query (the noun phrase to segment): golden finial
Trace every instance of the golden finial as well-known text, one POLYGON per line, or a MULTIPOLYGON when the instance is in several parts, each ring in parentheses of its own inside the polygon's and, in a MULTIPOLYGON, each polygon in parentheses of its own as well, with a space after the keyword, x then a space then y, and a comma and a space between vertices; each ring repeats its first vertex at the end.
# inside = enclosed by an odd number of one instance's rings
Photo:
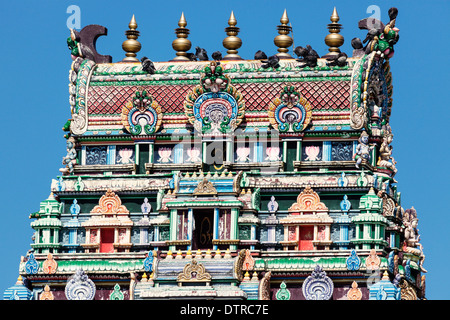
POLYGON ((329 53, 325 56, 328 56, 338 54, 342 51, 338 48, 344 44, 344 37, 340 34, 339 33, 342 28, 342 25, 338 23, 340 19, 336 9, 336 7, 335 6, 332 14, 329 20, 333 23, 328 24, 327 28, 329 29, 330 33, 325 38, 325 42, 328 47, 329 45, 329 53))
POLYGON ((242 46, 242 41, 237 35, 240 29, 236 27, 237 21, 234 15, 233 10, 228 21, 229 27, 224 28, 228 36, 223 41, 223 46, 227 49, 227 55, 222 59, 227 60, 243 60, 238 54, 237 48, 238 49, 242 46))
POLYGON ((279 35, 274 38, 274 43, 278 48, 279 53, 275 54, 281 59, 292 59, 291 55, 287 53, 289 51, 288 47, 290 47, 293 43, 292 37, 288 35, 292 30, 292 27, 288 25, 289 20, 286 9, 285 9, 283 14, 280 20, 281 24, 277 26, 277 28, 279 35))
POLYGON ((139 41, 137 41, 138 36, 139 38, 140 32, 135 29, 137 29, 137 25, 134 14, 131 20, 128 26, 129 26, 129 30, 125 31, 125 35, 127 36, 127 40, 124 41, 122 45, 123 50, 126 52, 126 57, 121 61, 124 62, 136 62, 140 61, 136 58, 136 53, 140 51, 141 49, 141 45, 139 41))
POLYGON ((180 18, 178 25, 180 27, 175 29, 175 34, 177 35, 177 39, 174 40, 172 44, 173 49, 176 51, 176 57, 172 61, 189 61, 189 58, 187 56, 187 52, 191 47, 191 42, 187 38, 190 30, 186 28, 187 24, 183 11, 180 18))

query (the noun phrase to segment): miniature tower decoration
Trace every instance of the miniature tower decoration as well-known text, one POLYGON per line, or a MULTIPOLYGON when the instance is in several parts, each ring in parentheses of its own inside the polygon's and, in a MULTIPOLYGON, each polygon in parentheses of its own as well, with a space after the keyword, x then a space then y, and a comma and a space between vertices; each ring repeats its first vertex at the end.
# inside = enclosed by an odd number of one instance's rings
POLYGON ((339 33, 342 28, 342 25, 338 23, 340 19, 338 14, 336 8, 334 8, 333 12, 330 18, 330 19, 332 23, 328 24, 328 28, 330 32, 325 38, 325 42, 328 47, 329 45, 329 52, 328 54, 324 56, 329 56, 333 55, 338 54, 342 51, 338 48, 344 44, 344 37, 340 34, 339 33))
POLYGON ((238 49, 242 46, 242 41, 237 35, 240 29, 236 27, 237 21, 234 15, 233 10, 228 21, 229 27, 224 28, 228 36, 223 41, 223 46, 227 49, 227 54, 224 58, 224 60, 243 60, 238 54, 237 48, 238 49))
POLYGON ((140 51, 141 49, 141 45, 139 41, 137 41, 138 36, 139 38, 140 32, 136 30, 138 25, 137 25, 134 14, 131 20, 128 26, 129 26, 129 30, 125 31, 125 35, 127 36, 127 40, 124 41, 122 45, 123 50, 126 52, 126 57, 121 61, 124 62, 139 62, 139 61, 136 57, 136 53, 140 51))
POLYGON ((172 61, 189 61, 189 58, 187 56, 187 52, 191 47, 191 42, 187 39, 190 29, 186 28, 187 24, 185 17, 183 12, 178 23, 179 28, 175 28, 175 33, 178 37, 172 43, 173 48, 176 52, 176 57, 172 61))
POLYGON ((288 25, 289 21, 286 8, 280 20, 281 24, 277 26, 277 28, 279 35, 274 38, 274 44, 279 48, 277 49, 279 53, 275 54, 281 59, 292 59, 291 55, 287 53, 289 50, 288 48, 293 44, 293 40, 291 36, 287 35, 292 31, 292 27, 288 25))

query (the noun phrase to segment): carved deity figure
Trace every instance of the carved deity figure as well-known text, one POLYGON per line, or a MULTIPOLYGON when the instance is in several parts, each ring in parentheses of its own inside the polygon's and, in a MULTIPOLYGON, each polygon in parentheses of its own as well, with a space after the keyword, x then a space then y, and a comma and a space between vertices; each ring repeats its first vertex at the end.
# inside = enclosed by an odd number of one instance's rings
POLYGON ((388 168, 392 170, 394 175, 396 174, 397 170, 395 166, 396 162, 392 156, 392 151, 393 147, 389 145, 393 141, 393 136, 389 127, 388 131, 385 132, 383 137, 383 141, 381 145, 379 150, 380 154, 379 159, 377 165, 379 166, 388 168))
POLYGON ((404 243, 403 251, 419 256, 421 258, 420 263, 420 267, 422 272, 427 272, 423 267, 423 263, 425 259, 425 256, 423 252, 423 245, 419 242, 420 238, 419 229, 417 228, 418 222, 417 213, 413 206, 411 209, 407 209, 403 215, 404 235, 405 240, 404 243), (419 247, 419 249, 416 248, 419 247))
POLYGON ((360 164, 369 162, 370 158, 370 153, 374 146, 370 146, 369 143, 369 135, 364 131, 363 131, 359 139, 359 144, 357 145, 355 154, 354 159, 356 159, 356 162, 355 167, 359 169, 360 164))
POLYGON ((71 136, 67 141, 67 154, 64 158, 63 156, 62 164, 67 166, 65 167, 67 168, 61 168, 60 171, 64 174, 68 174, 72 175, 73 173, 74 168, 73 167, 76 162, 77 153, 75 149, 75 139, 71 136))

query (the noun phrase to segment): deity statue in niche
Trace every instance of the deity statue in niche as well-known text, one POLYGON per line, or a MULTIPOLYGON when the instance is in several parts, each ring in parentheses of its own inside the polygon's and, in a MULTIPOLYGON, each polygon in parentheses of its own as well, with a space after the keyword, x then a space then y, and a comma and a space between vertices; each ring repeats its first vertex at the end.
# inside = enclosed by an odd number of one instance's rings
POLYGON ((410 209, 405 210, 403 217, 403 224, 405 227, 404 232, 404 236, 405 240, 404 242, 403 251, 406 252, 411 253, 420 257, 420 267, 422 272, 427 272, 423 267, 423 263, 425 259, 425 256, 423 252, 423 245, 419 242, 420 238, 419 231, 417 227, 418 223, 417 213, 414 207, 410 209), (419 247, 419 249, 416 248, 419 247))
POLYGON ((373 145, 369 145, 369 135, 364 131, 363 130, 359 139, 359 143, 356 148, 356 151, 354 157, 356 159, 356 163, 355 165, 359 170, 359 166, 363 163, 368 163, 370 160, 370 153, 374 147, 373 145))
POLYGON ((383 137, 383 141, 381 145, 379 150, 380 154, 379 159, 377 165, 383 167, 388 168, 392 170, 394 175, 396 174, 397 170, 395 166, 396 162, 392 156, 392 151, 393 147, 389 145, 392 142, 393 138, 393 134, 391 133, 391 129, 389 125, 387 125, 383 137))
POLYGON ((64 158, 63 156, 62 164, 67 166, 65 168, 61 168, 60 170, 63 174, 67 174, 71 175, 73 174, 74 166, 76 163, 77 153, 75 149, 75 138, 71 137, 67 139, 67 154, 64 158))

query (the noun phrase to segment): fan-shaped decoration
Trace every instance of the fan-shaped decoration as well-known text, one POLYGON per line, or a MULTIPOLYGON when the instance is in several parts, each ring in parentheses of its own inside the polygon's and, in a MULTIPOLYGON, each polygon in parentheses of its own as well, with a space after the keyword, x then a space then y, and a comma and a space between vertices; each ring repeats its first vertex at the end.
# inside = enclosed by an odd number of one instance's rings
POLYGON ((271 125, 280 132, 301 132, 307 127, 311 120, 312 114, 312 108, 309 102, 297 92, 293 86, 286 86, 280 94, 280 96, 276 98, 269 104, 268 113, 271 125))
POLYGON ((154 134, 159 128, 161 124, 163 115, 161 111, 161 107, 144 89, 141 94, 138 90, 132 100, 127 103, 122 109, 122 123, 127 131, 134 135, 146 134, 149 135, 154 134))
POLYGON ((228 76, 223 74, 223 69, 221 65, 217 65, 215 60, 205 67, 204 72, 200 80, 200 84, 193 88, 186 96, 184 106, 186 115, 191 123, 198 132, 211 134, 224 133, 234 131, 243 120, 245 109, 245 103, 242 94, 234 87, 230 83, 231 81, 228 76))
POLYGON ((121 203, 121 199, 113 192, 109 189, 108 189, 105 195, 102 196, 99 201, 99 205, 95 206, 92 210, 91 213, 104 214, 102 215, 113 214, 118 214, 122 213, 127 214, 129 213, 128 209, 123 205, 121 203))
POLYGON ((89 279, 82 269, 78 269, 74 275, 68 279, 65 289, 65 295, 68 300, 93 300, 95 295, 96 289, 95 285, 91 279, 89 279))
POLYGON ((327 276, 325 270, 324 272, 320 266, 321 265, 317 265, 311 275, 306 278, 302 286, 302 290, 304 297, 308 300, 329 300, 333 294, 334 286, 332 280, 327 276))
POLYGON ((207 272, 206 272, 205 268, 202 263, 198 263, 196 259, 192 259, 192 262, 186 264, 183 270, 177 277, 177 281, 182 282, 186 281, 199 282, 209 282, 211 279, 211 275, 207 272))
POLYGON ((320 197, 311 187, 307 186, 299 195, 297 198, 297 202, 292 205, 288 210, 288 212, 294 212, 315 211, 328 211, 328 209, 324 203, 320 202, 320 197))

